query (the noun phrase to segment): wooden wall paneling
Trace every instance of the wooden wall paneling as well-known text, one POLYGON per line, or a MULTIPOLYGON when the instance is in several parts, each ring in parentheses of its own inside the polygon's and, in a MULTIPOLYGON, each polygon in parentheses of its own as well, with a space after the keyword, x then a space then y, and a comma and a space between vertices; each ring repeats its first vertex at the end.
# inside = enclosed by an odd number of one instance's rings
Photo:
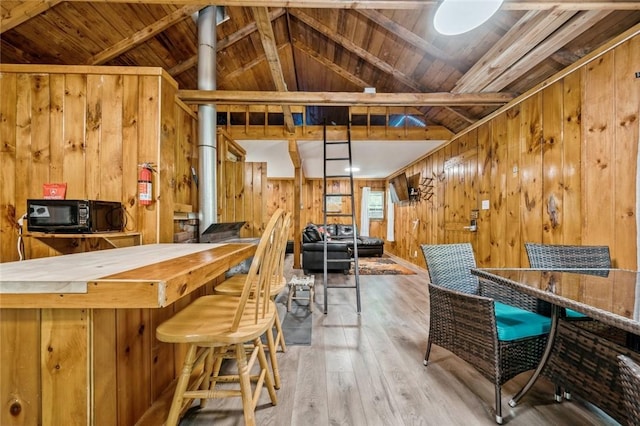
MULTIPOLYGON (((509 190, 507 183, 512 175, 512 165, 509 161, 508 155, 509 139, 508 141, 507 113, 502 113, 490 121, 491 129, 491 146, 490 153, 491 157, 490 174, 490 241, 491 245, 489 254, 491 262, 489 266, 496 267, 506 267, 506 254, 508 250, 507 236, 509 232, 507 225, 508 221, 507 217, 508 209, 507 203, 509 190)), ((483 253, 478 253, 480 257, 484 257, 483 253)))
POLYGON ((99 199, 113 201, 122 202, 123 174, 122 166, 123 162, 123 77, 119 75, 105 75, 103 80, 102 109, 102 122, 99 152, 99 172, 100 182, 99 199))
POLYGON ((620 46, 614 51, 614 63, 612 76, 614 84, 614 118, 611 122, 615 123, 614 164, 614 223, 614 240, 613 255, 617 267, 635 270, 637 266, 637 231, 637 207, 636 176, 638 176, 638 152, 640 140, 640 85, 638 79, 634 77, 640 63, 640 37, 636 37, 620 46))
MULTIPOLYGON (((155 338, 155 333, 157 328, 160 324, 174 315, 174 306, 173 305, 159 309, 154 309, 151 313, 150 332, 151 388, 151 400, 154 401, 158 399, 162 393, 179 373, 179 365, 177 368, 174 355, 175 345, 161 342, 155 338)), ((187 297, 183 298, 191 300, 187 297)))
POLYGON ((64 118, 63 114, 64 104, 64 97, 65 75, 60 74, 50 75, 50 109, 49 113, 50 119, 50 153, 49 176, 50 182, 62 182, 63 175, 64 155, 64 118))
MULTIPOLYGON (((31 133, 30 146, 32 167, 30 179, 28 197, 42 197, 42 184, 49 181, 50 147, 51 143, 49 131, 50 119, 49 113, 50 109, 50 98, 49 75, 45 74, 30 74, 31 92, 30 119, 31 133)), ((52 249, 46 248, 45 250, 47 255, 52 255, 56 254, 52 249)), ((26 206, 26 202, 22 205, 26 206)))
POLYGON ((233 175, 235 192, 233 200, 234 204, 234 213, 235 221, 243 221, 247 218, 244 215, 244 210, 243 206, 245 198, 244 187, 243 178, 244 180, 244 167, 243 162, 235 162, 234 165, 234 171, 233 175))
MULTIPOLYGON (((152 76, 141 76, 139 87, 139 103, 138 152, 138 163, 151 162, 157 167, 160 159, 159 148, 160 136, 158 126, 160 122, 160 83, 158 77, 152 76)), ((141 206, 138 199, 138 231, 142 232, 145 244, 160 242, 158 228, 159 224, 158 211, 159 206, 157 200, 160 193, 160 183, 157 173, 153 173, 152 179, 153 189, 153 202, 147 206, 141 206)))
POLYGON ((100 199, 101 179, 100 157, 102 129, 103 103, 107 94, 103 89, 104 81, 106 76, 101 74, 89 74, 87 77, 87 111, 86 134, 86 142, 84 151, 85 159, 86 173, 84 177, 84 181, 73 182, 69 182, 69 185, 78 185, 84 182, 84 197, 91 199, 100 199))
MULTIPOLYGON (((122 127, 122 192, 121 199, 125 208, 126 220, 125 231, 133 231, 139 229, 138 225, 139 215, 136 213, 139 207, 138 202, 138 185, 137 185, 139 157, 139 128, 143 120, 139 120, 139 106, 140 102, 139 93, 139 86, 140 80, 138 76, 131 75, 123 76, 122 127)), ((146 242, 143 235, 143 243, 146 242)))
POLYGON ((616 187, 613 168, 615 167, 614 148, 615 140, 615 99, 613 95, 615 91, 614 82, 612 78, 615 73, 614 66, 613 51, 586 65, 583 88, 582 118, 583 122, 583 173, 584 177, 583 196, 584 219, 583 224, 583 244, 605 244, 610 245, 615 258, 615 243, 613 239, 615 229, 613 223, 616 218, 614 202, 616 187))
POLYGON ((491 199, 491 176, 492 160, 491 155, 492 144, 491 123, 486 123, 478 128, 477 133, 477 146, 478 150, 477 163, 477 189, 478 199, 476 205, 478 212, 477 248, 476 252, 477 256, 476 260, 479 267, 487 267, 491 265, 491 209, 484 210, 482 206, 482 201, 491 199))
POLYGON ((151 379, 150 375, 151 369, 151 339, 156 337, 151 335, 150 314, 150 309, 117 309, 116 314, 116 346, 117 368, 116 372, 118 405, 117 416, 119 425, 133 425, 151 405, 151 389, 149 385, 151 379))
POLYGON ((438 242, 445 242, 445 210, 446 201, 445 197, 446 185, 446 176, 444 168, 445 156, 445 149, 441 149, 436 152, 435 157, 437 158, 437 162, 436 177, 437 175, 435 193, 437 209, 437 234, 434 239, 438 242))
POLYGON ((81 199, 88 196, 84 183, 87 172, 85 161, 85 149, 87 145, 88 130, 86 126, 88 124, 87 117, 89 109, 87 102, 87 76, 79 74, 65 74, 64 122, 64 144, 63 173, 63 182, 67 182, 67 199, 81 199))
POLYGON ((183 160, 176 157, 175 148, 177 143, 176 134, 176 103, 177 87, 165 78, 160 78, 159 118, 156 122, 156 128, 159 128, 159 139, 158 144, 159 154, 157 180, 159 187, 153 191, 159 195, 156 199, 157 209, 157 223, 158 242, 165 243, 172 243, 174 234, 173 222, 175 202, 175 187, 177 183, 176 170, 176 163, 183 160))
POLYGON ((506 220, 503 226, 505 227, 504 240, 506 243, 504 255, 504 264, 508 267, 521 267, 520 247, 522 243, 520 230, 521 226, 521 193, 520 170, 521 160, 520 158, 521 106, 517 105, 510 109, 506 113, 507 119, 506 126, 507 156, 506 155, 507 165, 506 172, 507 176, 506 183, 507 192, 506 205, 506 220))
POLYGON ((3 362, 0 362, 0 397, 3 401, 3 405, 0 411, 0 424, 10 426, 42 424, 40 398, 40 384, 39 380, 41 367, 40 352, 41 343, 40 334, 40 310, 34 309, 4 309, 2 313, 2 321, 0 321, 0 358, 3 362))
MULTIPOLYGON (((16 74, 6 74, 0 73, 0 114, 3 118, 0 122, 0 162, 2 166, 0 170, 0 236, 5 234, 6 238, 0 238, 0 261, 19 260, 15 242, 18 236, 16 225, 17 219, 25 213, 25 207, 16 205, 16 193, 17 189, 15 180, 16 172, 16 115, 17 99, 16 74)), ((3 391, 0 398, 5 396, 3 391)), ((0 416, 0 424, 3 420, 0 416)))
POLYGON ((564 115, 563 108, 563 79, 544 89, 541 94, 542 98, 542 132, 543 136, 541 181, 542 185, 542 194, 540 206, 542 217, 541 240, 535 240, 537 233, 530 235, 528 242, 542 242, 546 244, 563 244, 563 224, 565 219, 563 171, 564 167, 563 148, 564 144, 563 137, 563 119, 564 115))
POLYGON ((118 385, 116 377, 112 372, 117 371, 116 328, 116 309, 92 309, 91 314, 91 338, 93 342, 93 350, 90 369, 94 386, 94 392, 91 402, 93 409, 93 417, 90 424, 97 426, 118 426, 118 385))
POLYGON ((246 222, 241 229, 241 237, 250 237, 254 236, 255 220, 253 208, 253 203, 259 201, 255 199, 253 192, 253 179, 255 163, 251 162, 244 162, 244 194, 245 194, 243 206, 244 211, 243 213, 245 218, 247 218, 246 222))
POLYGON ((582 241, 582 219, 583 215, 582 204, 582 127, 581 123, 582 95, 581 91, 583 70, 578 70, 563 78, 563 109, 564 113, 563 120, 563 137, 562 141, 563 157, 562 179, 563 195, 562 228, 563 235, 562 240, 564 244, 573 245, 580 245, 582 241))
POLYGON ((253 207, 254 211, 252 217, 254 218, 255 224, 254 232, 256 237, 261 236, 267 223, 266 209, 267 179, 267 164, 263 162, 261 163, 256 163, 256 166, 254 170, 253 185, 253 194, 254 198, 253 207))
POLYGON ((58 425, 67 424, 69 419, 75 419, 77 425, 84 425, 89 423, 89 408, 88 404, 90 388, 90 377, 88 351, 90 340, 88 310, 80 309, 41 309, 41 346, 39 352, 41 356, 42 424, 58 425), (71 382, 78 385, 70 386, 71 382))
POLYGON ((522 103, 521 112, 521 163, 520 167, 521 203, 521 241, 516 250, 520 252, 520 265, 526 265, 528 260, 523 243, 527 241, 538 241, 542 232, 542 214, 543 210, 542 191, 542 147, 543 143, 542 124, 542 93, 537 93, 522 103))
MULTIPOLYGON (((462 197, 462 206, 461 219, 465 227, 471 225, 471 215, 473 210, 478 210, 478 215, 480 207, 478 197, 479 184, 478 167, 478 129, 475 129, 468 133, 463 147, 462 147, 465 160, 463 164, 464 182, 462 197)), ((478 257, 478 233, 464 229, 462 235, 464 239, 470 241, 473 245, 475 249, 476 257, 478 257)))
MULTIPOLYGON (((26 203, 32 193, 34 197, 40 196, 41 192, 35 192, 35 187, 41 188, 39 182, 36 186, 33 174, 34 165, 32 158, 32 127, 36 124, 32 122, 32 87, 30 74, 21 73, 16 75, 16 111, 15 170, 15 206, 18 212, 15 219, 26 212, 26 203)), ((49 255, 49 247, 34 239, 29 238, 24 240, 27 258, 36 257, 41 257, 49 255)))

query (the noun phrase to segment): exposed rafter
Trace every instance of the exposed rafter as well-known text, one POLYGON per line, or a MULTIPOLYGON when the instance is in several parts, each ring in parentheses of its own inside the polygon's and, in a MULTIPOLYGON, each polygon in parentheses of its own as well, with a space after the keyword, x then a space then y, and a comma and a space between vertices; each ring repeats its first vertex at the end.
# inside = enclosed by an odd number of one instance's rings
POLYGON ((611 13, 611 11, 605 10, 596 10, 578 13, 565 25, 539 44, 520 59, 481 90, 489 92, 501 90, 511 83, 516 80, 579 35, 583 33, 605 17, 611 13))
POLYGON ((194 13, 200 10, 201 6, 195 5, 189 5, 181 8, 126 38, 88 59, 86 63, 90 65, 99 65, 104 63, 143 43, 151 38, 181 21, 189 17, 194 13))
POLYGON ((291 105, 322 105, 345 106, 357 105, 382 106, 445 106, 456 105, 460 106, 483 105, 502 105, 513 99, 512 95, 503 93, 454 94, 450 93, 378 93, 374 94, 342 92, 291 92, 269 91, 231 91, 179 90, 178 97, 186 103, 196 104, 205 103, 235 104, 240 105, 252 104, 291 105))
POLYGON ((0 33, 7 31, 19 25, 37 15, 42 13, 60 3, 63 0, 41 0, 39 1, 26 1, 10 10, 7 14, 3 14, 0 21, 0 33))
MULTIPOLYGON (((289 13, 312 28, 340 45, 352 53, 358 56, 373 66, 390 75, 391 75, 407 87, 417 92, 428 92, 429 88, 424 87, 414 80, 373 54, 362 48, 347 38, 338 34, 330 28, 307 14, 302 10, 289 9, 289 13)), ((469 122, 470 118, 464 117, 465 121, 469 122)), ((456 116, 462 113, 455 112, 456 116)))
MULTIPOLYGON (((269 7, 289 7, 347 9, 415 9, 437 5, 441 0, 311 0, 269 0, 269 7)), ((640 10, 640 3, 636 1, 626 1, 572 0, 563 1, 553 0, 506 0, 502 6, 502 10, 548 10, 552 9, 567 10, 640 10)), ((205 5, 210 4, 201 0, 67 0, 75 2, 114 3, 144 3, 181 5, 194 4, 205 5)), ((214 3, 219 6, 260 7, 265 7, 265 0, 219 0, 214 3)))
POLYGON ((553 11, 549 12, 531 11, 525 14, 504 36, 487 51, 465 75, 458 80, 453 91, 457 93, 474 92, 480 91, 503 72, 529 52, 529 50, 546 38, 571 18, 576 13, 572 11, 553 11))

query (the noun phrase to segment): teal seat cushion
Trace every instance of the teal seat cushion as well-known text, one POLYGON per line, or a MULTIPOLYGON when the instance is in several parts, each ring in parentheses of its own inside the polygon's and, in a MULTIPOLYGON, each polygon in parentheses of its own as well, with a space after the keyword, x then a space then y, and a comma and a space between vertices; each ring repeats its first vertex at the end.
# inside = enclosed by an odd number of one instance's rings
POLYGON ((551 322, 550 318, 525 310, 505 304, 499 302, 495 302, 495 312, 497 325, 498 339, 502 341, 511 341, 545 334, 549 332, 551 322))
POLYGON ((566 309, 566 317, 572 319, 581 319, 588 318, 588 316, 579 312, 570 309, 566 309))

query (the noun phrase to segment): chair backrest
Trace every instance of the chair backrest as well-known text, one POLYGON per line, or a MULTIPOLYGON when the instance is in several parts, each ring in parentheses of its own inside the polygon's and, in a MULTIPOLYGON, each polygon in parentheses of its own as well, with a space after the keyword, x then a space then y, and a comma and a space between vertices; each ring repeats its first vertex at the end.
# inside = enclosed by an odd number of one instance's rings
POLYGON ((248 272, 246 276, 243 288, 235 313, 233 322, 231 326, 232 331, 238 330, 241 322, 244 318, 248 302, 252 304, 254 308, 254 324, 260 318, 266 317, 270 312, 270 287, 272 279, 277 263, 277 259, 280 233, 283 226, 285 217, 284 210, 278 208, 271 217, 264 230, 257 247, 248 272))
POLYGON ((291 226, 292 215, 291 212, 286 212, 283 217, 282 224, 279 234, 277 237, 278 243, 277 251, 276 264, 274 270, 274 275, 276 278, 276 280, 284 280, 284 267, 286 252, 286 246, 288 239, 291 226))
POLYGON ((475 268, 476 264, 473 249, 470 243, 458 243, 456 244, 428 245, 424 244, 421 247, 429 273, 430 281, 434 284, 438 286, 456 290, 465 293, 474 294, 478 294, 478 278, 470 274, 470 269, 475 268))
POLYGON ((527 242, 525 247, 531 268, 555 269, 553 268, 580 269, 586 269, 611 268, 611 260, 608 246, 587 246, 565 245, 552 245, 527 242))
POLYGON ((623 390, 624 402, 627 413, 629 424, 635 424, 640 418, 640 366, 630 358, 619 354, 618 359, 620 383, 623 390))

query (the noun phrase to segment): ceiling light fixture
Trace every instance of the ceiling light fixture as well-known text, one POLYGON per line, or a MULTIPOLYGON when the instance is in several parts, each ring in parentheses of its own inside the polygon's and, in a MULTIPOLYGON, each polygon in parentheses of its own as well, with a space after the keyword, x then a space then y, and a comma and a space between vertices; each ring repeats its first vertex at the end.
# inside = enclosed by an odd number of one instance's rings
POLYGON ((434 26, 437 31, 444 35, 458 35, 469 31, 479 26, 488 20, 500 7, 504 0, 443 0, 436 12, 434 18, 434 26))
POLYGON ((356 166, 352 166, 354 167, 346 167, 345 170, 347 172, 356 172, 360 171, 360 168, 356 166))

